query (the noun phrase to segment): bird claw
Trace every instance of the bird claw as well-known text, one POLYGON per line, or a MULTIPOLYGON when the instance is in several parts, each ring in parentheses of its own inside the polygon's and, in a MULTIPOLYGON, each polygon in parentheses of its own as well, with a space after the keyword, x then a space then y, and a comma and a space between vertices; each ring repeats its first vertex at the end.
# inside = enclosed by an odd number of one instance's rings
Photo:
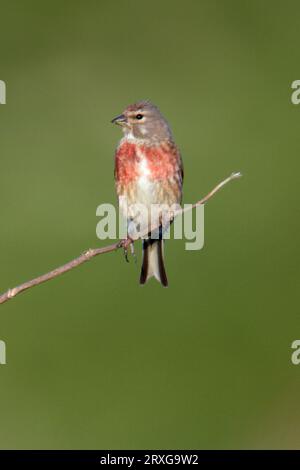
POLYGON ((129 238, 120 241, 119 246, 119 247, 123 247, 123 251, 124 257, 126 262, 129 263, 128 250, 128 246, 130 246, 130 251, 132 256, 134 257, 136 263, 136 256, 134 250, 134 242, 131 238, 127 237, 129 238))
POLYGON ((123 248, 123 252, 125 259, 126 262, 129 263, 128 253, 128 249, 124 246, 123 248))

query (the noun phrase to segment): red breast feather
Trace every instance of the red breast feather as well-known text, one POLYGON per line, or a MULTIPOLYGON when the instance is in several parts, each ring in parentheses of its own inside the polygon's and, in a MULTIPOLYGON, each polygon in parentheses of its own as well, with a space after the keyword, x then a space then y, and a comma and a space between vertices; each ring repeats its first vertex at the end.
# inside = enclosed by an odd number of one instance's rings
POLYGON ((115 159, 115 174, 116 188, 118 196, 125 196, 134 203, 139 202, 137 187, 143 178, 152 183, 156 183, 155 185, 161 194, 157 194, 153 203, 169 203, 180 202, 183 176, 182 161, 178 150, 174 143, 169 141, 161 143, 160 145, 148 145, 135 143, 127 140, 122 140, 116 152, 115 159))

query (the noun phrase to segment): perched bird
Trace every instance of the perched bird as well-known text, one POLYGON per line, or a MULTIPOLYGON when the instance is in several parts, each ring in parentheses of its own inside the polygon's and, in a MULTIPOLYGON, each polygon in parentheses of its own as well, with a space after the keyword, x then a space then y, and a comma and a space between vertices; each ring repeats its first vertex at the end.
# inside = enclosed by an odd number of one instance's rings
POLYGON ((138 228, 141 232, 149 230, 148 237, 143 239, 143 258, 139 284, 145 284, 153 275, 164 287, 169 286, 163 260, 163 233, 168 227, 163 224, 163 215, 166 211, 166 207, 171 208, 181 203, 183 176, 183 167, 180 153, 174 142, 168 123, 156 106, 148 101, 141 101, 127 107, 122 114, 113 119, 112 123, 122 126, 124 136, 119 143, 115 155, 115 177, 116 189, 121 210, 126 213, 128 224, 128 236, 138 228), (150 230, 153 226, 149 220, 149 212, 154 209, 154 217, 159 219, 160 228, 155 232, 150 230), (144 213, 141 206, 147 208, 144 213))

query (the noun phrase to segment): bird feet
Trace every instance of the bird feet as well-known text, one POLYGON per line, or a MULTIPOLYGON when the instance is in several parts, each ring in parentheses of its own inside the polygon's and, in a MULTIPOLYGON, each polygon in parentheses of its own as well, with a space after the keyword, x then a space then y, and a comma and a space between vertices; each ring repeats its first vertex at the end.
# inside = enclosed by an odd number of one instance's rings
POLYGON ((134 240, 131 238, 129 237, 125 239, 120 241, 119 245, 120 249, 121 247, 123 248, 123 252, 125 259, 126 262, 129 262, 128 252, 128 248, 130 248, 130 252, 134 259, 135 263, 137 261, 135 252, 134 247, 134 240))

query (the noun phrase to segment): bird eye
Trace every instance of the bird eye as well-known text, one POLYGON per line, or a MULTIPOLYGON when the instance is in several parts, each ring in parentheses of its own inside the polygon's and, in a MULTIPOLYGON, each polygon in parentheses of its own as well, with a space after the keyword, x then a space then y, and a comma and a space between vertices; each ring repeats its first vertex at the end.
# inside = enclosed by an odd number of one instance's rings
POLYGON ((141 120, 143 117, 143 115, 141 114, 137 114, 136 117, 136 119, 141 120))

